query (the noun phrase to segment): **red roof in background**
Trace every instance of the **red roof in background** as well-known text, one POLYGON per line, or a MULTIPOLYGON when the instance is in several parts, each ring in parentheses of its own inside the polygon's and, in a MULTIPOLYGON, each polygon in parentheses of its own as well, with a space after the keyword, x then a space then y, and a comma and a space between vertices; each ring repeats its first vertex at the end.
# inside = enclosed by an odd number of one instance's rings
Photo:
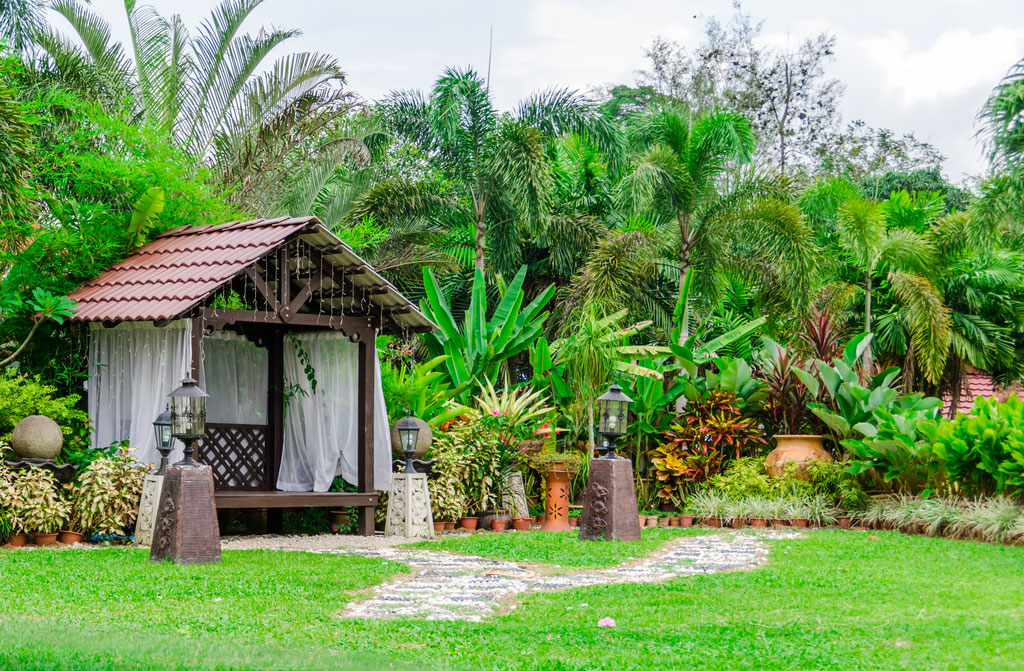
MULTIPOLYGON (((971 407, 975 398, 979 397, 990 398, 997 396, 997 391, 992 377, 986 373, 969 373, 965 375, 958 405, 955 412, 970 414, 971 407)), ((942 417, 951 417, 952 395, 947 391, 942 398, 943 402, 942 417)))
POLYGON ((79 303, 73 319, 79 321, 155 321, 175 318, 199 303, 211 292, 291 236, 317 220, 313 217, 288 218, 288 217, 194 227, 183 227, 166 232, 82 286, 68 297, 79 303))

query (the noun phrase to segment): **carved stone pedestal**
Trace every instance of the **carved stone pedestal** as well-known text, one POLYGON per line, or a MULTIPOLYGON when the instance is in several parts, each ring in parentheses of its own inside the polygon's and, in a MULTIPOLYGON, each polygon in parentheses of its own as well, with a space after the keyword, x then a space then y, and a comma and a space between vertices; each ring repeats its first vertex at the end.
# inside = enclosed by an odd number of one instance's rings
POLYGON ((579 526, 579 540, 590 540, 602 538, 608 540, 641 540, 634 479, 630 460, 619 457, 594 459, 591 462, 584 503, 579 526))
POLYGON ((433 537, 433 521, 426 474, 420 473, 394 473, 392 477, 392 488, 388 498, 388 504, 385 528, 385 536, 417 537, 433 537))
POLYGON ((197 464, 175 464, 166 470, 154 528, 150 559, 156 561, 169 559, 178 564, 199 564, 221 561, 219 529, 215 506, 212 470, 210 466, 197 464))
POLYGON ((529 516, 529 510, 522 473, 518 471, 514 471, 508 475, 507 484, 507 491, 503 496, 503 501, 508 509, 512 517, 525 517, 529 516))
POLYGON ((135 528, 134 545, 138 547, 151 547, 157 511, 163 484, 164 476, 150 473, 145 476, 135 528))

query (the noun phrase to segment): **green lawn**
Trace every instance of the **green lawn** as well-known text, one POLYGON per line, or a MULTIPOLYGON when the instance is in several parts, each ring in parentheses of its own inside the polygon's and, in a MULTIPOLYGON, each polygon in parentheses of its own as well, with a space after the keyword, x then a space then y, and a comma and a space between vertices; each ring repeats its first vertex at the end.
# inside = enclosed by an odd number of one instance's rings
MULTIPOLYGON (((770 564, 757 570, 679 579, 656 585, 622 585, 529 595, 511 614, 480 623, 404 621, 350 621, 333 617, 355 590, 393 575, 398 568, 370 560, 321 555, 228 552, 223 566, 187 567, 148 564, 144 553, 133 551, 6 552, 0 560, 0 668, 51 669, 417 668, 558 670, 621 669, 1019 669, 1024 668, 1024 549, 883 533, 817 531, 807 539, 774 541, 770 564), (608 615, 618 622, 616 629, 597 628, 597 620, 608 615)), ((551 540, 524 560, 567 555, 561 540, 551 540)), ((492 542, 504 553, 505 536, 492 542)))
POLYGON ((448 535, 438 540, 416 544, 411 547, 431 549, 518 562, 537 562, 572 568, 602 568, 615 565, 648 555, 672 539, 706 533, 710 530, 691 528, 654 528, 644 529, 640 542, 629 543, 601 541, 579 542, 577 531, 551 533, 538 531, 500 534, 484 533, 448 535))

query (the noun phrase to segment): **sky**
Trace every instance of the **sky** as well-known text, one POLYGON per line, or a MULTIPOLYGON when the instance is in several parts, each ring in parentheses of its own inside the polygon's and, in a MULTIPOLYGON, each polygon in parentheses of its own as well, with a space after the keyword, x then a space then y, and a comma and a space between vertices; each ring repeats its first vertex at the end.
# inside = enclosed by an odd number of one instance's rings
MULTIPOLYGON (((533 91, 558 85, 585 91, 608 84, 633 83, 636 71, 645 67, 644 50, 657 35, 694 47, 701 42, 705 18, 713 15, 726 22, 733 12, 731 0, 532 0, 366 1, 265 0, 249 20, 250 32, 264 25, 302 30, 302 35, 278 47, 283 51, 321 51, 335 55, 347 74, 349 89, 372 101, 395 89, 427 89, 446 66, 469 66, 487 72, 490 34, 493 27, 491 86, 498 107, 508 108, 533 91)), ((976 139, 976 115, 991 89, 1024 54, 1024 1, 1012 0, 746 0, 742 8, 764 24, 763 39, 772 45, 796 47, 803 38, 825 31, 837 36, 837 52, 829 73, 847 84, 841 108, 844 123, 857 119, 931 142, 947 157, 945 172, 954 182, 986 170, 981 147, 976 139)), ((162 15, 180 14, 188 26, 196 26, 210 13, 210 0, 149 0, 162 15)), ((112 22, 115 38, 128 41, 123 0, 93 0, 92 8, 112 22)))

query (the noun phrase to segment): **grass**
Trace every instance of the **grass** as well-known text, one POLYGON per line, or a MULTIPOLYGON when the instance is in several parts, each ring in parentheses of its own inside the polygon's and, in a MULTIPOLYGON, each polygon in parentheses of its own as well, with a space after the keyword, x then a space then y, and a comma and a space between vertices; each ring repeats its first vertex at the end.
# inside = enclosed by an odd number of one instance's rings
POLYGON ((648 555, 672 539, 706 533, 706 530, 690 528, 652 528, 642 530, 642 538, 639 542, 627 543, 602 541, 578 542, 578 530, 551 533, 538 531, 500 534, 484 533, 448 535, 439 540, 419 543, 412 547, 450 552, 518 562, 536 562, 574 568, 602 568, 616 565, 648 555))
POLYGON ((193 568, 148 564, 141 553, 126 551, 8 552, 0 562, 0 668, 41 669, 244 669, 435 668, 546 671, 689 669, 730 671, 752 669, 1021 669, 1024 659, 1024 548, 886 533, 816 531, 806 539, 773 541, 770 564, 752 571, 683 578, 659 584, 609 586, 527 595, 509 615, 478 623, 409 621, 351 621, 333 617, 354 590, 395 574, 396 566, 351 557, 237 552, 225 554, 225 565, 193 568), (615 629, 597 628, 597 619, 608 616, 618 621, 615 629), (166 612, 150 602, 162 594, 166 612))

